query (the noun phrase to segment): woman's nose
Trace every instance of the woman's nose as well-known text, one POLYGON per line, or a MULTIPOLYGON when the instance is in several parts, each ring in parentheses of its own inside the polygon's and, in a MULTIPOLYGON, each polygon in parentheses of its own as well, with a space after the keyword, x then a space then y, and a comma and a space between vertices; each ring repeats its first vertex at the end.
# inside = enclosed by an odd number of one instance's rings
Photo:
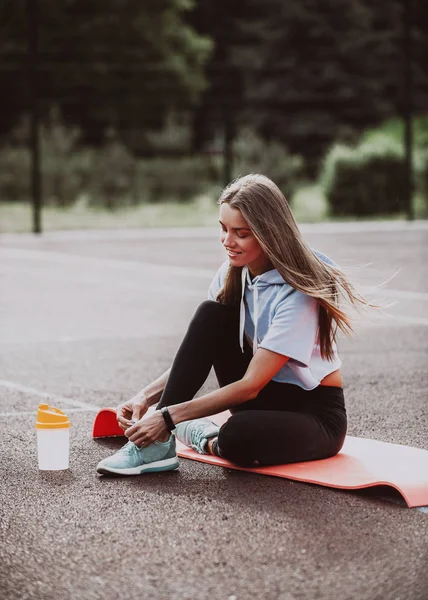
POLYGON ((231 233, 224 233, 223 245, 227 247, 231 247, 235 245, 235 242, 230 234, 231 233))

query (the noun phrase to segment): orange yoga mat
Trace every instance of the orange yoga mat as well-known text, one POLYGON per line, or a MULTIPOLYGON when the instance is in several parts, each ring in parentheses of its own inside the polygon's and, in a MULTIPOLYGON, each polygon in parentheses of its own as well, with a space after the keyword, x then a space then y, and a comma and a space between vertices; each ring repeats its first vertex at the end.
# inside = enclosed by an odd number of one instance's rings
MULTIPOLYGON (((343 447, 337 456, 322 460, 266 467, 242 468, 224 459, 210 455, 201 455, 183 445, 177 441, 177 450, 180 457, 234 469, 342 489, 352 490, 378 486, 389 486, 398 490, 410 508, 415 507, 428 506, 428 451, 408 446, 382 442, 370 439, 347 436, 343 447)), ((219 426, 226 421, 229 415, 228 411, 211 417, 219 426)), ((111 418, 114 412, 110 409, 105 409, 110 411, 110 422, 113 426, 111 435, 120 435, 120 430, 111 418)), ((105 426, 104 435, 99 437, 105 437, 109 435, 105 426)))

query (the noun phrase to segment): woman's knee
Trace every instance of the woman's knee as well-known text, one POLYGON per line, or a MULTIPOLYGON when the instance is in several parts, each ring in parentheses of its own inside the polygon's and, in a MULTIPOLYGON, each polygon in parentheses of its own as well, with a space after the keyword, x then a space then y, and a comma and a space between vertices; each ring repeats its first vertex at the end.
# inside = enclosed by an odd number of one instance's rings
POLYGON ((218 302, 210 300, 204 300, 198 307, 194 315, 194 319, 201 320, 210 320, 225 311, 221 309, 228 308, 218 302))
POLYGON ((255 458, 252 454, 252 448, 251 437, 246 426, 246 417, 245 412, 237 412, 231 416, 225 424, 220 429, 218 437, 218 449, 222 457, 244 467, 249 467, 254 465, 255 458))
POLYGON ((233 314, 230 307, 215 301, 209 300, 204 300, 198 307, 192 319, 192 323, 201 326, 207 327, 210 325, 214 325, 218 331, 218 325, 231 324, 231 318, 233 318, 233 314))

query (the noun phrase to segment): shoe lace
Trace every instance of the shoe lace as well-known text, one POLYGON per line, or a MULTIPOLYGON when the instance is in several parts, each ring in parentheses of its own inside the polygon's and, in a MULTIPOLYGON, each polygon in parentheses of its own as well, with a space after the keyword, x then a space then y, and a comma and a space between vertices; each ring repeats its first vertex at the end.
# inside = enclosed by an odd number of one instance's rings
POLYGON ((134 452, 136 448, 135 444, 132 442, 128 441, 123 447, 119 449, 117 453, 124 454, 128 454, 128 455, 134 452))
POLYGON ((195 428, 195 430, 191 433, 193 433, 192 438, 192 448, 197 450, 201 448, 202 448, 202 442, 206 439, 205 437, 205 433, 203 429, 204 428, 195 428))

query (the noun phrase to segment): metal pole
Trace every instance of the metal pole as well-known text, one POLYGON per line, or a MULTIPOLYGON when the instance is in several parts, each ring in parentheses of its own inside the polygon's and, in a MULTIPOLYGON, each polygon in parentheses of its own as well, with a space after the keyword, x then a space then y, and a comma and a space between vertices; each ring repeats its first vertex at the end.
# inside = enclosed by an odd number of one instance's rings
POLYGON ((406 196, 406 211, 408 220, 414 220, 413 199, 413 183, 414 179, 413 168, 413 87, 412 64, 412 49, 411 40, 412 18, 412 0, 403 0, 403 96, 404 148, 405 152, 406 196))
POLYGON ((233 145, 236 133, 235 118, 233 107, 229 105, 230 100, 227 98, 223 107, 224 144, 223 151, 223 178, 224 186, 226 186, 232 181, 233 173, 234 154, 233 153, 233 145))
POLYGON ((30 113, 30 141, 31 163, 31 191, 33 214, 33 233, 38 234, 42 233, 41 215, 42 202, 40 152, 40 135, 39 112, 38 83, 38 7, 38 0, 27 0, 28 34, 28 70, 30 113))
POLYGON ((228 185, 231 182, 232 176, 233 146, 233 138, 231 122, 231 118, 230 111, 226 108, 223 113, 224 123, 224 138, 223 161, 223 182, 224 186, 228 185))

